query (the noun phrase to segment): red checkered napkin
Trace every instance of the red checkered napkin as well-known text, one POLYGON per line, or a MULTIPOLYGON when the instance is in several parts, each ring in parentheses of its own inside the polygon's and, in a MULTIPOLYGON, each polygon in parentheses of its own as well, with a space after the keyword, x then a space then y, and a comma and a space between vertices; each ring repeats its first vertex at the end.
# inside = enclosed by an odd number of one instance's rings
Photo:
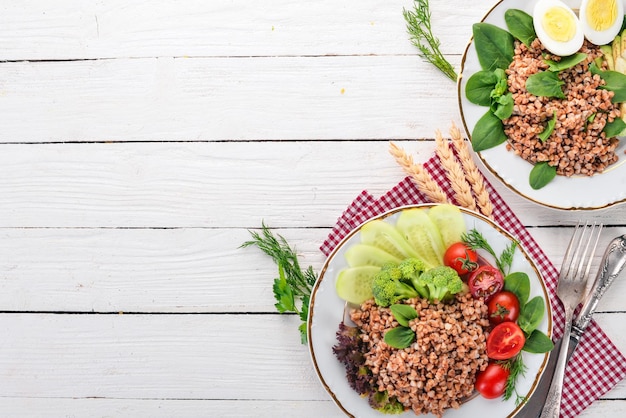
MULTIPOLYGON (((596 323, 592 321, 582 338, 575 354, 569 363, 564 381, 561 417, 568 418, 575 417, 589 405, 611 389, 626 376, 626 359, 596 323)), ((408 204, 429 203, 428 199, 419 191, 411 180, 407 177, 377 200, 365 190, 350 204, 319 249, 327 256, 349 232, 366 220, 394 208, 408 204)), ((505 202, 485 178, 484 180, 492 201, 494 220, 518 240, 537 265, 546 284, 552 302, 554 317, 554 336, 560 338, 564 321, 564 313, 560 303, 556 299, 556 288, 558 277, 558 271, 505 202)), ((434 156, 423 165, 426 169, 448 195, 451 201, 454 201, 452 190, 437 156, 434 156)))

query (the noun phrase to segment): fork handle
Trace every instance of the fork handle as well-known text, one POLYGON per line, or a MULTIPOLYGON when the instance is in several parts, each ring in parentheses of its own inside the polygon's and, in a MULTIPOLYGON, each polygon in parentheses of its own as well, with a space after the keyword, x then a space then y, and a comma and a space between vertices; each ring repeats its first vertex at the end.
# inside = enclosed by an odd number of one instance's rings
POLYGON ((567 362, 567 355, 571 331, 571 327, 573 314, 573 309, 567 309, 565 313, 565 322, 563 336, 561 342, 557 364, 550 388, 546 399, 545 406, 539 418, 559 418, 564 376, 567 362))

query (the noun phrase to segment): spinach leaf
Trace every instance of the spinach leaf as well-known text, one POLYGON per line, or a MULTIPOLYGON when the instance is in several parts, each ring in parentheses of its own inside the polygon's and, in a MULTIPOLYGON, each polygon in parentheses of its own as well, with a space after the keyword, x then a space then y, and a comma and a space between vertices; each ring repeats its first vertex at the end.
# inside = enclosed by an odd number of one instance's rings
POLYGON ((536 296, 526 303, 521 309, 520 315, 518 319, 518 324, 523 331, 528 335, 532 333, 542 321, 545 311, 545 304, 543 298, 540 296, 536 296))
POLYGON ((590 63, 589 69, 592 74, 597 74, 607 83, 603 86, 600 86, 601 89, 604 89, 615 92, 612 101, 614 103, 626 102, 626 75, 615 71, 606 71, 600 70, 594 63, 590 63))
POLYGON ((556 111, 554 111, 552 119, 549 120, 545 128, 538 136, 541 141, 544 142, 548 139, 555 129, 557 115, 556 117, 556 111))
POLYGON ((526 340, 523 350, 530 353, 545 353, 551 351, 554 347, 552 340, 545 334, 539 330, 535 329, 526 340))
POLYGON ((478 59, 483 70, 493 70, 497 68, 507 69, 513 59, 514 53, 514 37, 507 31, 489 23, 482 22, 476 23, 472 26, 474 43, 478 59))
POLYGON ((390 346, 396 348, 401 349, 409 347, 416 337, 415 332, 411 329, 407 327, 402 326, 398 326, 386 332, 384 336, 384 341, 390 346))
POLYGON ((496 146, 506 141, 507 138, 504 132, 504 127, 501 120, 490 111, 489 111, 478 120, 472 132, 472 138, 471 140, 474 151, 479 152, 496 146))
POLYGON ((506 276, 504 280, 504 289, 513 293, 517 296, 520 306, 524 306, 528 300, 530 293, 530 281, 529 277, 526 273, 522 272, 515 272, 506 276))
POLYGON ((491 102, 491 94, 494 89, 497 82, 498 82, 498 78, 493 71, 478 71, 469 78, 465 90, 467 99, 472 103, 482 106, 490 106, 491 102))
POLYGON ((564 81, 560 80, 557 74, 549 71, 542 71, 544 72, 539 72, 528 77, 525 85, 528 92, 536 96, 556 97, 558 98, 565 99, 566 97, 563 92, 561 87, 564 83, 564 81))
POLYGON ((546 60, 543 61, 549 65, 549 71, 558 72, 573 67, 583 61, 587 58, 587 54, 583 53, 576 53, 566 57, 562 57, 560 61, 546 60))
POLYGON ((492 92, 491 93, 491 97, 494 98, 498 97, 504 94, 508 91, 508 87, 507 78, 505 70, 500 68, 496 68, 493 72, 496 77, 496 83, 492 92))
POLYGON ((394 317, 399 324, 405 327, 409 327, 409 322, 414 319, 418 317, 418 314, 414 308, 408 305, 404 304, 395 304, 390 306, 390 309, 394 317))
POLYGON ((535 164, 530 173, 529 178, 529 184, 533 189, 537 190, 547 185, 551 181, 555 178, 556 174, 556 167, 550 165, 544 161, 535 164))
POLYGON ((510 33, 516 38, 528 46, 535 40, 537 36, 534 28, 532 16, 522 10, 516 9, 509 9, 504 13, 504 18, 510 33))
POLYGON ((496 99, 493 100, 491 107, 493 114, 501 120, 504 120, 508 118, 512 115, 514 106, 514 101, 511 92, 500 96, 496 99))
POLYGON ((620 135, 626 128, 626 123, 622 118, 617 118, 611 122, 607 122, 603 130, 605 133, 607 138, 611 138, 620 135))

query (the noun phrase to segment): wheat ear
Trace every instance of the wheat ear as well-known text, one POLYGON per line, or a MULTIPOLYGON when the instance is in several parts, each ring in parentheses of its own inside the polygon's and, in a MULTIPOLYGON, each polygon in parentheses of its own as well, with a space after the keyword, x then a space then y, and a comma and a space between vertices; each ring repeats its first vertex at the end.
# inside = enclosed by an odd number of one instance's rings
POLYGON ((453 122, 450 132, 452 142, 456 150, 459 159, 465 172, 467 180, 470 184, 476 200, 476 203, 482 214, 491 218, 493 214, 493 208, 489 193, 485 187, 484 178, 478 169, 470 154, 468 143, 464 140, 458 127, 453 122))
POLYGON ((441 133, 438 129, 435 134, 436 144, 436 152, 446 172, 446 175, 455 194, 455 199, 459 205, 473 211, 477 211, 476 203, 472 194, 471 189, 461 166, 455 157, 447 141, 442 137, 441 133))
POLYGON ((420 191, 433 203, 450 203, 445 193, 421 164, 415 164, 412 157, 405 152, 402 148, 391 142, 390 145, 389 151, 396 161, 411 178, 417 186, 420 191))

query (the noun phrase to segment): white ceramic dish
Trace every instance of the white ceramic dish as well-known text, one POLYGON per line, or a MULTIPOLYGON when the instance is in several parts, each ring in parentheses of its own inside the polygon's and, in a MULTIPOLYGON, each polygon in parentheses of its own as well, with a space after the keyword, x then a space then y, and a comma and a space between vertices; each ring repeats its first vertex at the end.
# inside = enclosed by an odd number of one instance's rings
MULTIPOLYGON (((312 292, 308 323, 309 343, 310 353, 315 369, 322 384, 336 403, 347 415, 357 417, 379 417, 383 415, 369 407, 367 400, 359 396, 349 385, 345 376, 345 369, 334 356, 332 348, 336 343, 336 330, 343 319, 344 301, 337 296, 335 290, 335 280, 338 272, 347 266, 344 256, 345 251, 353 244, 360 242, 360 226, 345 238, 330 255, 324 265, 312 292)), ((514 417, 518 410, 513 399, 505 402, 500 399, 492 400, 477 397, 462 405, 458 410, 447 410, 444 417, 451 418, 487 416, 495 418, 514 417)), ((539 329, 551 337, 552 331, 552 312, 547 291, 536 266, 525 251, 518 246, 514 256, 511 272, 526 272, 531 279, 531 297, 542 296, 546 302, 546 313, 539 329)), ((468 229, 475 228, 483 234, 498 255, 514 238, 492 221, 478 214, 462 209, 468 229)), ((523 353, 524 361, 528 368, 525 377, 518 381, 517 388, 520 395, 529 395, 533 392, 545 366, 548 355, 523 353)), ((410 207, 432 207, 430 204, 398 208, 377 217, 394 224, 401 211, 410 207)), ((411 411, 401 416, 415 416, 411 411)))
MULTIPOLYGON (((583 176, 570 177, 558 176, 546 186, 538 190, 532 189, 529 184, 529 175, 532 165, 505 148, 505 144, 480 152, 478 156, 486 168, 510 189, 522 196, 537 203, 553 208, 570 210, 579 209, 598 209, 626 202, 626 138, 620 138, 620 145, 616 152, 620 160, 603 173, 591 177, 583 176)), ((469 42, 462 59, 461 73, 457 87, 462 122, 469 138, 478 119, 486 113, 487 108, 470 103, 465 97, 465 86, 470 76, 481 69, 473 42, 469 42)), ((505 11, 512 8, 519 9, 531 14, 537 0, 502 0, 489 11, 482 21, 507 29, 504 19, 505 11)), ((581 1, 564 1, 575 9, 581 1)))

